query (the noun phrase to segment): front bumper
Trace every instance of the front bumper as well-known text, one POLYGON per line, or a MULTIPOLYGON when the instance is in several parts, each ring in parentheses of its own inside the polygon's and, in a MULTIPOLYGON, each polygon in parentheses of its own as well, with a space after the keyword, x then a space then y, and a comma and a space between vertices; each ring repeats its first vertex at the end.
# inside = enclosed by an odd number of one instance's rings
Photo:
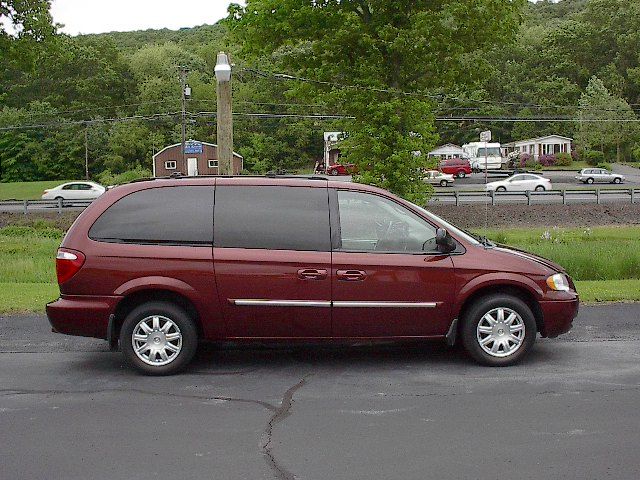
POLYGON ((544 337, 553 338, 569 331, 572 327, 572 323, 579 311, 579 299, 576 294, 574 298, 563 300, 543 300, 539 302, 543 317, 543 325, 540 333, 544 337))
POLYGON ((54 332, 70 335, 107 339, 108 333, 109 316, 114 312, 117 304, 121 298, 117 296, 83 296, 63 295, 57 300, 46 305, 47 316, 54 332))

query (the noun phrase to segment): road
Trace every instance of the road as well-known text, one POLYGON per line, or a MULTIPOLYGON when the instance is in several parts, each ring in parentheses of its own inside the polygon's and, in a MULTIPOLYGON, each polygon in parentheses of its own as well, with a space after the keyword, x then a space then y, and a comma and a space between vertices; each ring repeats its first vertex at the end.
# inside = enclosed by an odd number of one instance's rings
MULTIPOLYGON (((615 164, 613 170, 626 176, 626 182, 621 185, 604 184, 586 185, 575 181, 576 172, 568 171, 550 171, 541 173, 551 180, 554 190, 566 189, 571 190, 592 190, 597 187, 603 190, 612 188, 623 189, 640 188, 640 169, 624 165, 615 164)), ((485 178, 484 173, 474 173, 463 179, 456 179, 454 184, 448 187, 435 186, 436 195, 442 193, 480 191, 484 190, 485 178)), ((601 203, 620 202, 629 203, 631 199, 629 193, 603 194, 601 203)), ((567 203, 596 203, 594 193, 572 194, 567 203)), ((501 204, 527 204, 527 199, 521 195, 506 195, 500 197, 496 203, 501 204)), ((0 203, 0 212, 24 212, 24 205, 20 202, 9 203, 0 203)), ((564 202, 560 196, 547 196, 545 197, 536 197, 533 203, 542 204, 556 204, 564 202)), ((32 204, 28 206, 28 212, 54 212, 58 210, 56 206, 32 204)), ((465 196, 460 203, 491 203, 487 197, 469 197, 465 196)), ((435 196, 430 202, 451 204, 456 202, 453 197, 439 197, 435 196)), ((488 177, 488 181, 494 181, 506 178, 507 174, 500 172, 492 172, 488 177)), ((348 182, 352 181, 352 176, 324 176, 330 180, 348 182)), ((81 211, 85 207, 71 206, 66 206, 63 211, 81 211)))
POLYGON ((540 339, 524 364, 499 370, 475 366, 460 351, 436 344, 343 347, 331 346, 207 348, 184 375, 160 378, 141 377, 124 367, 119 353, 107 352, 103 342, 51 334, 43 316, 0 316, 0 479, 137 479, 170 478, 193 479, 496 479, 625 479, 640 478, 640 414, 640 303, 582 308, 573 331, 555 340, 540 339))

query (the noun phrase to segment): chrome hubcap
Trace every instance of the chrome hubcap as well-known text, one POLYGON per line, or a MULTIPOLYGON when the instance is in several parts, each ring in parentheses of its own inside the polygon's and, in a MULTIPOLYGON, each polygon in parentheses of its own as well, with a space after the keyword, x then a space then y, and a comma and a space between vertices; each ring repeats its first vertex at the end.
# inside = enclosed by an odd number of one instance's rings
POLYGON ((132 338, 132 344, 137 357, 145 363, 154 366, 162 366, 171 363, 180 353, 182 346, 182 335, 177 325, 170 319, 163 316, 156 315, 144 318, 137 324, 133 331, 132 338))
POLYGON ((525 334, 525 325, 523 319, 518 313, 511 309, 503 307, 499 307, 489 311, 482 318, 478 324, 477 329, 477 339, 483 351, 494 357, 506 357, 516 352, 521 346, 524 340, 525 334))

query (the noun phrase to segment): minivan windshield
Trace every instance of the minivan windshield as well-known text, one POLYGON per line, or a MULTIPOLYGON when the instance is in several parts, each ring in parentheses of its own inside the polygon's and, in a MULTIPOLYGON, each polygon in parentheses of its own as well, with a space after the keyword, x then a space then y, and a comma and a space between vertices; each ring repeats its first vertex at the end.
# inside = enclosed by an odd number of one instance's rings
POLYGON ((458 228, 434 214, 425 209, 414 204, 413 205, 420 211, 430 218, 443 227, 447 229, 447 231, 455 236, 459 236, 468 242, 475 245, 480 245, 481 243, 474 235, 458 228))

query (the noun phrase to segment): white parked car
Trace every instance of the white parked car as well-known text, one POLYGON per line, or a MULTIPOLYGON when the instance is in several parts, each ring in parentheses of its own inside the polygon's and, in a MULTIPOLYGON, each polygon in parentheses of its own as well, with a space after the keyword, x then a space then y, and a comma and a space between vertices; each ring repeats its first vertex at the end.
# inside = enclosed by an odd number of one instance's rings
POLYGON ((453 183, 455 180, 454 175, 446 174, 436 170, 427 170, 423 179, 426 182, 433 184, 439 185, 445 187, 453 183))
POLYGON ((102 186, 94 182, 86 181, 76 181, 62 184, 51 189, 45 190, 42 195, 42 200, 55 200, 59 198, 66 200, 91 200, 95 199, 101 195, 107 190, 102 186))
POLYGON ((614 183, 619 184, 625 182, 625 177, 622 175, 613 173, 605 169, 599 168, 586 168, 581 170, 575 178, 579 181, 589 184, 598 183, 614 183))
POLYGON ((548 179, 538 175, 526 173, 528 174, 517 174, 503 180, 492 182, 486 184, 486 190, 489 191, 503 192, 510 191, 544 191, 552 189, 551 181, 548 179))

